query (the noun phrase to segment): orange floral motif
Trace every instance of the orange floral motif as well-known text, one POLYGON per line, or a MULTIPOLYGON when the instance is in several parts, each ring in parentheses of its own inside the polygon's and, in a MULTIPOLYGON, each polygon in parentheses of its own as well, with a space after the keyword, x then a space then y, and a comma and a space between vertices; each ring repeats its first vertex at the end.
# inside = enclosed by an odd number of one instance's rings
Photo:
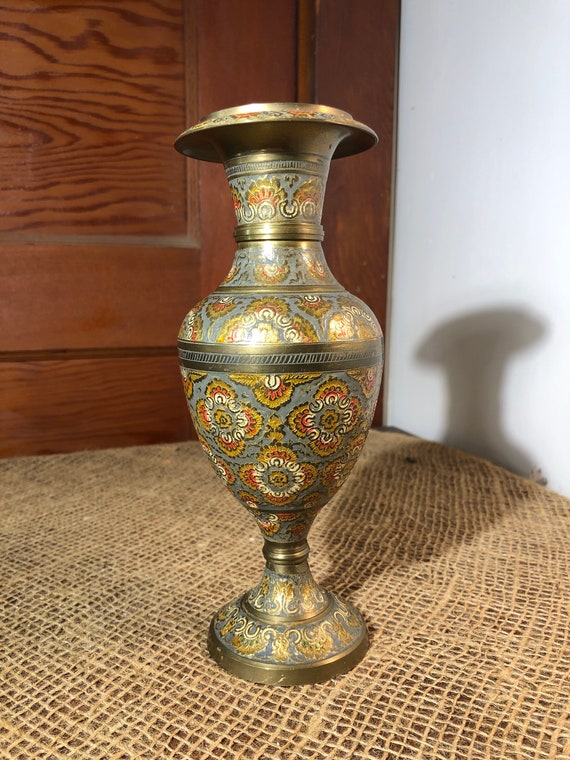
POLYGON ((228 320, 224 328, 218 337, 218 342, 228 342, 232 343, 249 341, 259 343, 296 342, 316 342, 317 334, 310 322, 299 315, 291 314, 288 305, 281 299, 268 296, 251 302, 243 313, 228 320))
POLYGON ((331 301, 319 295, 305 295, 299 303, 300 308, 309 314, 321 319, 324 316, 331 310, 333 305, 331 301))
POLYGON ((218 475, 227 486, 231 486, 235 481, 235 477, 224 461, 215 456, 215 455, 211 448, 203 438, 199 435, 199 442, 204 452, 218 475))
POLYGON ((301 184, 294 194, 294 198, 299 204, 302 213, 308 217, 314 217, 319 211, 322 194, 322 189, 320 181, 316 178, 312 177, 301 184))
POLYGON ((247 463, 240 468, 239 475, 244 485, 261 494, 264 500, 276 506, 280 506, 290 503, 296 499, 298 494, 311 486, 315 481, 317 474, 317 470, 315 466, 309 463, 298 461, 296 453, 288 447, 282 446, 270 446, 263 449, 258 456, 256 463, 247 463))
POLYGON ((326 456, 338 450, 342 443, 346 434, 354 428, 360 417, 361 407, 359 400, 350 394, 348 387, 342 380, 328 380, 321 385, 313 400, 293 410, 288 417, 288 422, 292 430, 301 438, 307 438, 309 444, 313 451, 322 456, 326 456))
POLYGON ((287 198, 285 190, 281 187, 280 180, 276 177, 264 177, 251 181, 246 194, 246 200, 248 204, 257 208, 257 213, 260 218, 265 219, 270 219, 275 215, 280 204, 286 202, 287 198))
POLYGON ((241 210, 242 206, 242 201, 241 196, 237 188, 233 187, 231 189, 231 196, 233 204, 234 210, 238 215, 241 210))
POLYGON ((363 448, 366 438, 366 434, 360 434, 352 441, 349 453, 334 460, 326 465, 323 470, 322 482, 329 492, 329 495, 334 494, 343 484, 351 472, 363 448))
POLYGON ((279 283, 286 279, 290 272, 290 269, 286 262, 266 262, 256 266, 254 269, 254 276, 257 282, 261 282, 273 284, 279 283))
POLYGON ((203 335, 203 320, 200 314, 201 309, 205 302, 205 298, 197 304, 186 316, 180 328, 178 336, 180 339, 189 340, 201 340, 203 335))
POLYGON ((207 304, 206 309, 207 314, 210 319, 216 319, 230 312, 236 308, 236 305, 233 299, 229 296, 225 296, 221 297, 217 297, 215 300, 212 300, 207 304))
POLYGON ((209 383, 206 389, 205 397, 198 400, 196 407, 196 420, 203 429, 227 455, 234 457, 242 453, 246 442, 255 437, 261 430, 263 422, 262 416, 255 408, 248 404, 241 403, 232 389, 222 381, 214 380, 209 383))

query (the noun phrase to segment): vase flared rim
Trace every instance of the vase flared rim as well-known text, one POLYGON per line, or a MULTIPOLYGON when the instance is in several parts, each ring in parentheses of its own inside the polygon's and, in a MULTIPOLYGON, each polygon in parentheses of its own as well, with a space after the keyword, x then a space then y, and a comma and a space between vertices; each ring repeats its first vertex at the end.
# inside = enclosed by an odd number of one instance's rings
POLYGON ((286 130, 287 124, 306 125, 300 129, 314 129, 327 125, 336 130, 337 135, 331 158, 337 158, 352 155, 366 150, 378 142, 377 134, 368 126, 356 120, 347 112, 336 108, 319 104, 276 102, 252 103, 216 111, 211 113, 183 132, 175 141, 175 149, 188 156, 207 161, 222 162, 227 158, 219 148, 223 143, 232 141, 232 136, 239 132, 242 136, 253 127, 262 128, 267 136, 286 130))

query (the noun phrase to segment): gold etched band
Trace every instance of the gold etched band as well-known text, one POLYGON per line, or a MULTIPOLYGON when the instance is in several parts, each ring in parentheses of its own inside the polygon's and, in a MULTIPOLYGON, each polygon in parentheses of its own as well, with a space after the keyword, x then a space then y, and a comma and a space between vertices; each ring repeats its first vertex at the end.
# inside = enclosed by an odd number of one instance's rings
POLYGON ((358 341, 341 341, 334 343, 287 344, 278 346, 274 344, 253 345, 249 344, 216 344, 178 340, 178 351, 180 364, 187 368, 204 371, 260 373, 306 372, 313 371, 318 372, 376 366, 383 358, 383 337, 375 339, 358 341))

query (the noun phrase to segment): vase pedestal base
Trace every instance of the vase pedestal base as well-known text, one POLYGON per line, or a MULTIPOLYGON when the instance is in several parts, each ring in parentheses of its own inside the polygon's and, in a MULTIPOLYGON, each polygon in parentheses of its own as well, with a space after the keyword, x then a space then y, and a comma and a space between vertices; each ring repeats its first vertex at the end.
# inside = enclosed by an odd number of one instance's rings
POLYGON ((301 617, 297 615, 270 615, 254 610, 249 601, 252 591, 220 609, 211 622, 208 640, 208 649, 214 660, 228 672, 243 679, 258 683, 282 685, 308 684, 325 681, 349 671, 362 659, 368 648, 368 636, 363 618, 355 608, 329 591, 322 590, 324 601, 323 607, 317 614, 301 617))

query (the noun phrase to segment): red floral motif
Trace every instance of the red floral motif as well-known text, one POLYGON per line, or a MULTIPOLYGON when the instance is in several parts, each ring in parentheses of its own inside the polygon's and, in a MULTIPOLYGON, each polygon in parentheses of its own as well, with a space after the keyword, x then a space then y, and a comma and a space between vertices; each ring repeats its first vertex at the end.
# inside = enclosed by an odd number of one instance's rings
POLYGON ((222 459, 217 458, 211 448, 203 438, 199 436, 198 440, 204 452, 218 475, 229 488, 235 481, 235 476, 222 459))
POLYGON ((322 478, 322 482, 329 492, 331 497, 345 482, 352 470, 363 448, 366 438, 366 434, 359 434, 351 443, 350 451, 345 455, 331 462, 324 467, 322 478))
POLYGON ((205 433, 209 434, 222 451, 232 457, 241 454, 247 441, 252 439, 261 431, 263 419, 260 413, 250 405, 239 402, 235 393, 230 387, 221 381, 214 380, 207 386, 205 396, 196 403, 196 418, 205 433))
POLYGON ((353 370, 349 370, 348 374, 359 382, 360 385, 366 398, 371 398, 375 393, 379 377, 379 367, 372 367, 368 368, 353 370))
POLYGON ((230 312, 236 308, 236 304, 232 298, 228 296, 219 297, 207 304, 206 310, 210 319, 216 319, 230 312))
POLYGON ((283 300, 269 296, 252 302, 240 316, 230 318, 218 337, 218 342, 229 342, 233 343, 242 342, 270 343, 287 342, 315 342, 317 338, 317 333, 308 320, 299 315, 291 314, 288 306, 283 300))
POLYGON ((333 305, 331 301, 319 295, 306 295, 299 303, 300 308, 309 314, 321 319, 331 310, 333 305))
POLYGON ((233 187, 231 189, 231 196, 234 209, 235 213, 239 213, 242 207, 242 201, 241 196, 237 188, 233 187))
POLYGON ((270 179, 267 178, 252 180, 247 190, 246 197, 247 202, 254 206, 259 206, 262 204, 270 204, 276 209, 281 202, 286 201, 286 194, 277 177, 273 177, 270 179))
POLYGON ((265 536, 271 537, 279 532, 280 526, 278 516, 273 514, 261 513, 263 516, 256 517, 256 521, 265 536))
POLYGON ((301 184, 294 194, 294 199, 298 202, 302 212, 306 216, 314 217, 318 212, 321 202, 322 190, 320 181, 315 178, 310 178, 301 184))
POLYGON ((283 281, 288 275, 290 271, 289 266, 283 262, 280 263, 270 262, 258 265, 254 269, 254 278, 259 282, 275 284, 283 281))
POLYGON ((294 451, 285 446, 268 446, 260 452, 257 462, 244 465, 239 469, 239 475, 244 485, 261 494, 262 498, 273 505, 280 506, 290 503, 296 499, 298 494, 311 486, 315 481, 317 474, 316 467, 309 463, 299 462, 294 451))
POLYGON ((335 452, 342 444, 346 435, 354 428, 360 417, 361 407, 359 400, 350 394, 348 387, 344 382, 331 380, 322 384, 313 400, 293 410, 288 417, 288 422, 292 430, 301 438, 307 438, 309 444, 315 453, 325 456, 335 452))
POLYGON ((178 334, 178 338, 185 340, 201 340, 203 332, 203 320, 200 313, 202 308, 206 302, 206 299, 203 299, 187 314, 183 321, 178 334))
MULTIPOLYGON (((235 373, 230 376, 232 381, 250 387, 258 401, 267 407, 275 409, 287 403, 291 398, 295 387, 310 382, 318 377, 319 373, 294 373, 282 375, 270 374, 249 374, 235 373)), ((281 424, 280 418, 275 418, 281 424)))

